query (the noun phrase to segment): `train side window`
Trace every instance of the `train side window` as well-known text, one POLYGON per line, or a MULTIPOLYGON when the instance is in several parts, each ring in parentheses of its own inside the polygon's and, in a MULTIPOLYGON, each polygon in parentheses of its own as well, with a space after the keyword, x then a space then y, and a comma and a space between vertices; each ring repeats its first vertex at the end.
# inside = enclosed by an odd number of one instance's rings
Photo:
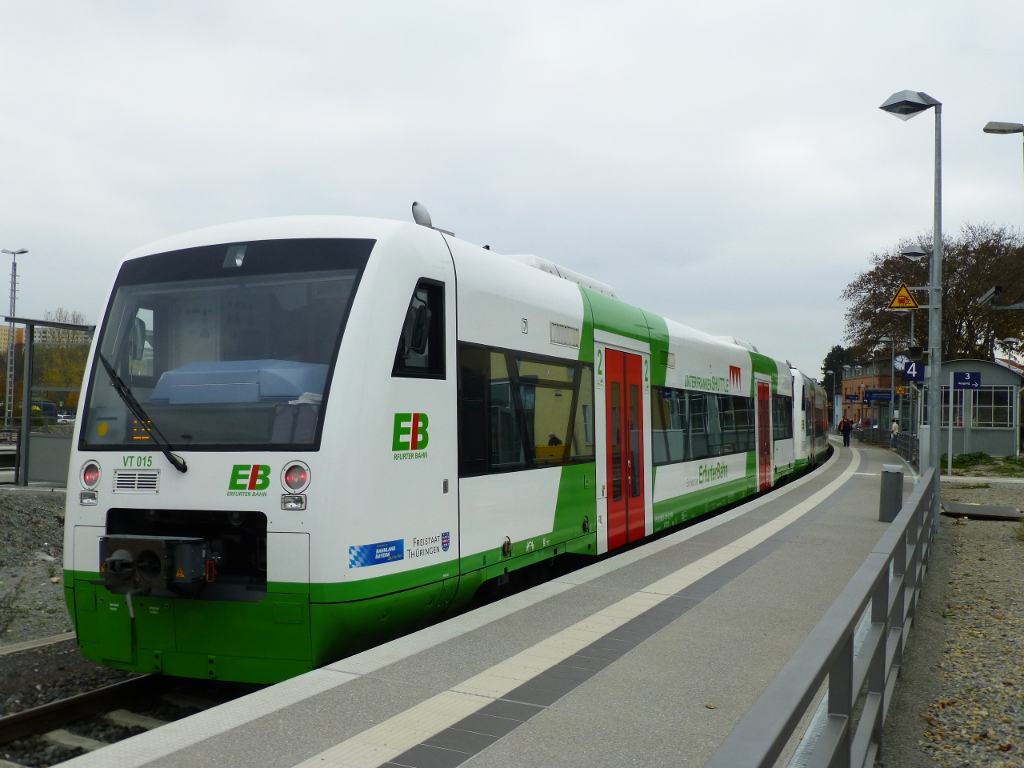
POLYGON ((787 396, 774 394, 772 397, 772 403, 773 439, 778 440, 789 439, 793 437, 793 401, 791 397, 787 396))
POLYGON ((459 449, 460 477, 486 473, 488 468, 488 396, 490 372, 490 354, 485 348, 460 344, 458 357, 459 419, 459 449))
POLYGON ((445 333, 444 284, 433 280, 421 279, 415 288, 408 307, 400 334, 392 373, 392 377, 445 378, 445 333))
POLYGON ((551 358, 526 357, 516 352, 460 343, 458 347, 459 393, 459 455, 460 477, 594 460, 594 407, 593 370, 590 364, 551 358))
POLYGON ((582 364, 580 368, 579 384, 572 430, 572 444, 570 450, 570 457, 574 459, 587 460, 593 460, 595 453, 594 426, 593 418, 594 404, 593 370, 591 364, 582 364))
POLYGON ((654 386, 652 400, 652 445, 654 466, 747 452, 754 449, 754 400, 748 397, 692 391, 654 386))

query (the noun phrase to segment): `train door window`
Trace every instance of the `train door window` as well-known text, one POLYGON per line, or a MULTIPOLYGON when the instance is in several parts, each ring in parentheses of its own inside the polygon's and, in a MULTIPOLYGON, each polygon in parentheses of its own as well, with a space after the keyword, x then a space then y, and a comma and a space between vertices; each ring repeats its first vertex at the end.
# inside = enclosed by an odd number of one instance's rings
POLYGON ((643 485, 641 481, 642 458, 641 447, 642 418, 640 408, 639 388, 637 384, 629 383, 628 425, 630 444, 630 462, 629 466, 630 478, 630 495, 634 498, 639 497, 643 491, 643 485))
POLYGON ((445 344, 444 284, 436 281, 421 279, 416 286, 407 309, 398 342, 392 376, 423 378, 445 378, 445 344))
POLYGON ((620 382, 611 382, 611 405, 610 418, 611 433, 610 446, 612 474, 611 482, 612 496, 612 501, 621 501, 623 497, 622 491, 623 485, 623 475, 622 471, 623 457, 621 399, 620 382))

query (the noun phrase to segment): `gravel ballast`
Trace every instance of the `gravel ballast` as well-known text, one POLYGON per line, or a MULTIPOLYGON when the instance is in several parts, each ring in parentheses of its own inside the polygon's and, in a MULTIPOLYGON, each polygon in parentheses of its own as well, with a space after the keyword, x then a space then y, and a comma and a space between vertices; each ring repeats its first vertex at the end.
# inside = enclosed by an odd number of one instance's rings
POLYGON ((62 581, 63 529, 65 494, 61 491, 25 490, 9 486, 0 486, 0 626, 0 648, 15 642, 65 633, 73 630, 65 604, 62 581))
MULTIPOLYGON (((886 722, 880 766, 887 768, 1019 768, 1024 765, 1024 528, 1020 522, 958 519, 943 516, 900 676, 886 722)), ((943 501, 1024 508, 1024 485, 973 481, 960 483, 942 482, 943 501)))
MULTIPOLYGON (((23 489, 0 485, 0 650, 23 641, 71 632, 72 626, 65 602, 62 582, 64 493, 59 491, 23 489)), ((0 717, 125 679, 132 675, 82 659, 74 640, 0 656, 0 717)))

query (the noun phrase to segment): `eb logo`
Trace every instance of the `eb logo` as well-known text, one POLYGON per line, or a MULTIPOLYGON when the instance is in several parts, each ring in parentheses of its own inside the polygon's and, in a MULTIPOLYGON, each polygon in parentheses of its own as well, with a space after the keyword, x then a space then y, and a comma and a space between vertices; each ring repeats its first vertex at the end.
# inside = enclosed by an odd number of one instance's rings
POLYGON ((428 430, 429 420, 426 413, 396 413, 394 419, 392 451, 416 451, 426 449, 429 439, 428 430))
POLYGON ((230 477, 228 489, 233 491, 246 490, 266 490, 270 484, 270 475, 271 469, 269 465, 260 465, 234 465, 230 477))

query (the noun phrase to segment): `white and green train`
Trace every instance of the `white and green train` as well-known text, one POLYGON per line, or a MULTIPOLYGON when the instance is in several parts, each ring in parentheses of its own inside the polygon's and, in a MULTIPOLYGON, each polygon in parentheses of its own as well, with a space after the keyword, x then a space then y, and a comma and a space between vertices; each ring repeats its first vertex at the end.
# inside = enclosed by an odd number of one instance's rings
POLYGON ((115 667, 184 676, 263 682, 282 680, 439 619, 470 599, 483 584, 562 554, 602 555, 772 486, 818 462, 826 453, 824 393, 810 378, 734 339, 710 336, 619 301, 610 288, 537 257, 499 255, 426 225, 347 217, 294 217, 236 223, 184 234, 133 251, 120 266, 91 354, 69 469, 65 543, 65 591, 83 656, 115 667))

